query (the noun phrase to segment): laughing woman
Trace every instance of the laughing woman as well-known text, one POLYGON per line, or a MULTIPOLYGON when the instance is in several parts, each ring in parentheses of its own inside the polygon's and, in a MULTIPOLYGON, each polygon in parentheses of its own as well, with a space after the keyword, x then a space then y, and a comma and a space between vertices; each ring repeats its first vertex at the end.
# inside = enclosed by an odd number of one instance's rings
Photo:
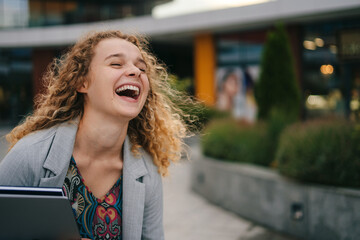
POLYGON ((161 177, 166 175, 171 161, 175 162, 180 158, 183 145, 183 139, 187 134, 186 127, 181 117, 181 112, 170 100, 169 96, 176 97, 176 93, 168 86, 166 71, 149 52, 145 40, 116 31, 106 31, 89 34, 74 45, 62 58, 55 60, 44 77, 47 87, 47 92, 38 98, 35 112, 6 136, 12 147, 0 166, 0 185, 16 186, 61 187, 71 203, 81 237, 95 239, 122 239, 126 240, 147 239, 159 240, 164 238, 162 222, 162 182, 161 177))

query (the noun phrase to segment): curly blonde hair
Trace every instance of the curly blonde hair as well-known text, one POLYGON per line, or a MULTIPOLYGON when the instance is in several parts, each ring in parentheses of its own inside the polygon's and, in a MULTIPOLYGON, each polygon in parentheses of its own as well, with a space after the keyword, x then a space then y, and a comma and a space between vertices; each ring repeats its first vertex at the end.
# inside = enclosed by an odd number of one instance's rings
MULTIPOLYGON (((150 85, 150 90, 147 99, 143 108, 139 115, 130 121, 128 131, 128 135, 133 145, 132 151, 139 154, 139 148, 141 147, 152 155, 154 164, 158 167, 158 171, 164 176, 168 174, 168 168, 171 161, 175 162, 179 160, 182 154, 184 144, 183 139, 190 135, 183 118, 183 112, 174 104, 172 100, 176 99, 175 103, 184 100, 177 91, 171 88, 168 82, 168 75, 166 70, 148 50, 148 43, 145 38, 125 34, 119 31, 103 31, 101 32, 93 32, 81 39, 66 53, 59 59, 55 59, 48 69, 43 78, 47 90, 44 94, 40 94, 35 100, 35 109, 32 115, 28 116, 21 124, 16 127, 6 136, 11 148, 16 144, 16 142, 28 134, 35 131, 48 128, 60 123, 72 120, 83 115, 84 97, 82 93, 77 92, 84 82, 89 69, 90 63, 94 55, 94 50, 98 43, 105 39, 118 38, 126 40, 138 47, 148 67, 147 72, 150 85)), ((192 101, 188 97, 186 101, 192 101)))

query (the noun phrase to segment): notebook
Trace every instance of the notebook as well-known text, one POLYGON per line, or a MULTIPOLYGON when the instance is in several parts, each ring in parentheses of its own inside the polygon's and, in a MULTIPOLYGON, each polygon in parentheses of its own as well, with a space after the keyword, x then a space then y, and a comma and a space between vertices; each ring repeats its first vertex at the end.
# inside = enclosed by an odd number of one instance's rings
POLYGON ((61 188, 44 188, 22 187, 10 187, 0 186, 0 239, 32 240, 53 239, 80 239, 80 236, 71 206, 69 201, 63 193, 61 188))

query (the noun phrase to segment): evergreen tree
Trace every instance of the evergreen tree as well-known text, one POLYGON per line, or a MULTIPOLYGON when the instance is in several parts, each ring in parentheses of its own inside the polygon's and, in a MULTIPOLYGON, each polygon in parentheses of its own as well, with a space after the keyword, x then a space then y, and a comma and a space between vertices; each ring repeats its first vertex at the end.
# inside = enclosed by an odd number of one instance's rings
POLYGON ((273 111, 284 114, 290 119, 294 120, 299 117, 300 105, 300 92, 298 84, 296 80, 293 57, 290 48, 289 40, 285 29, 282 24, 276 25, 275 30, 268 33, 266 43, 265 43, 262 57, 260 78, 255 87, 255 96, 258 106, 258 117, 261 119, 269 119, 273 111))

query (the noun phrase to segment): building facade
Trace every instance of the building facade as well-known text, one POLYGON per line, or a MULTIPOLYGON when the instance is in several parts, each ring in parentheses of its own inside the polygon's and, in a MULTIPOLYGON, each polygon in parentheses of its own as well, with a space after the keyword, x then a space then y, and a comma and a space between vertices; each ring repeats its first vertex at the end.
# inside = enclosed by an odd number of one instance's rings
POLYGON ((91 18, 79 13, 85 9, 86 2, 95 4, 99 1, 30 1, 29 22, 25 25, 23 20, 12 21, 19 25, 11 27, 8 20, 1 21, 0 40, 0 121, 7 123, 13 123, 32 110, 32 99, 42 88, 41 77, 44 71, 53 58, 58 56, 81 35, 90 30, 109 29, 118 29, 128 33, 141 33, 149 36, 154 53, 169 66, 170 71, 181 78, 192 77, 196 96, 207 104, 226 109, 230 107, 222 99, 225 79, 229 79, 229 85, 236 89, 232 110, 235 116, 244 116, 251 121, 256 117, 256 106, 253 102, 251 95, 247 95, 254 85, 261 70, 260 65, 262 50, 268 31, 278 22, 284 22, 288 33, 294 58, 297 79, 302 92, 304 116, 308 118, 322 116, 344 116, 356 120, 359 116, 360 76, 360 6, 359 0, 306 0, 302 1, 290 0, 273 0, 253 5, 195 13, 164 18, 153 18, 148 10, 162 1, 137 1, 137 5, 128 6, 135 1, 104 1, 91 18), (54 5, 62 3, 60 17, 56 17, 50 5, 57 9, 54 5), (105 9, 113 4, 123 9, 111 14, 105 9), (82 15, 78 18, 70 17, 72 11, 82 15), (134 11, 138 7, 143 10, 134 11))

